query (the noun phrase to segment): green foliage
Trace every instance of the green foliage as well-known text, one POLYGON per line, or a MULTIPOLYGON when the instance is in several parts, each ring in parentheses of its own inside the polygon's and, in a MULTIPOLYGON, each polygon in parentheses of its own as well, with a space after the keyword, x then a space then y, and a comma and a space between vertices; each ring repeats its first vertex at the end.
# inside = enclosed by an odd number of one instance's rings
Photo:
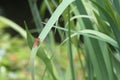
MULTIPOLYGON (((30 59, 30 63, 29 68, 31 73, 32 79, 33 80, 41 80, 39 79, 46 80, 119 80, 120 78, 120 45, 120 36, 119 38, 120 30, 120 19, 119 0, 62 0, 64 1, 58 0, 59 1, 53 0, 44 0, 41 6, 42 9, 39 11, 44 11, 48 9, 49 12, 51 16, 47 23, 41 21, 41 16, 38 15, 38 13, 37 4, 31 0, 28 0, 31 10, 36 26, 37 30, 41 32, 38 37, 40 40, 36 46, 32 46, 35 44, 35 39, 37 39, 33 37, 28 29, 29 26, 25 24, 27 36, 23 35, 21 29, 19 30, 19 26, 15 24, 9 20, 5 19, 2 17, 0 17, 0 21, 3 23, 0 25, 4 26, 9 24, 10 26, 14 26, 12 28, 19 32, 23 37, 27 37, 28 46, 29 46, 31 50, 30 59), (59 32, 60 37, 62 41, 60 44, 56 44, 53 33, 55 33, 56 32, 50 30, 53 28, 59 32), (36 68, 35 64, 36 60, 39 63, 44 63, 36 68), (36 76, 39 71, 41 72, 40 77, 36 76), (41 26, 43 26, 42 22, 45 24, 44 28, 41 26), (83 37, 83 40, 80 39, 83 37), (60 20, 62 20, 62 24, 61 22, 60 20), (46 36, 49 35, 48 37, 46 36), (65 43, 68 42, 67 44, 65 43)), ((43 15, 44 15, 45 12, 39 13, 43 15)), ((5 61, 5 63, 9 64, 9 62, 5 61)))
POLYGON ((0 25, 0 27, 4 27, 9 26, 13 29, 20 33, 23 38, 27 37, 26 36, 26 33, 24 29, 22 29, 19 25, 12 21, 2 16, 0 16, 0 23, 3 25, 0 25))
MULTIPOLYGON (((29 49, 26 44, 24 40, 24 39, 19 38, 15 37, 13 39, 10 35, 10 34, 2 32, 1 31, 0 37, 1 35, 0 40, 0 79, 3 80, 8 80, 13 79, 11 80, 22 79, 28 79, 31 77, 28 75, 28 71, 29 57, 29 51, 30 53, 29 49), (27 75, 29 76, 24 76, 27 75)), ((4 31, 3 28, 2 31, 4 31)))
MULTIPOLYGON (((119 71, 118 66, 120 65, 115 65, 116 63, 119 64, 118 61, 119 62, 118 58, 115 57, 115 55, 119 55, 119 47, 120 49, 119 42, 120 41, 119 38, 120 38, 118 34, 120 33, 119 30, 119 21, 120 23, 119 13, 115 10, 119 7, 116 1, 111 4, 113 2, 109 0, 101 0, 103 1, 95 0, 97 1, 92 0, 88 1, 74 0, 66 0, 62 1, 60 5, 58 5, 58 6, 54 12, 52 12, 52 9, 47 0, 44 2, 46 2, 48 9, 52 15, 46 24, 44 28, 40 34, 39 37, 41 40, 41 44, 42 42, 48 34, 55 23, 68 5, 70 5, 70 9, 71 8, 69 12, 65 12, 62 16, 64 20, 65 25, 64 26, 63 24, 64 28, 61 28, 57 26, 53 28, 55 28, 59 30, 57 31, 64 30, 62 31, 66 33, 68 32, 70 34, 66 35, 66 37, 65 41, 63 41, 63 43, 67 41, 69 42, 68 49, 68 51, 70 59, 69 61, 71 65, 71 75, 70 73, 72 79, 75 80, 77 72, 74 73, 75 69, 73 66, 75 65, 74 58, 73 56, 75 55, 73 51, 72 52, 74 44, 77 51, 77 53, 79 53, 78 51, 79 49, 83 51, 84 52, 80 55, 84 55, 84 58, 86 62, 86 67, 81 65, 82 69, 86 69, 85 70, 84 72, 87 72, 87 77, 90 80, 119 80, 119 71), (79 35, 83 35, 84 37, 84 48, 83 49, 79 48, 76 42, 81 46, 79 38, 79 35), (70 20, 70 15, 74 14, 76 19, 75 21, 74 18, 70 20), (67 25, 71 28, 67 29, 66 30, 67 25), (98 3, 102 3, 102 6, 98 3), (113 5, 114 3, 117 4, 117 5, 113 5), (73 4, 69 4, 72 2, 73 2, 73 4), (84 15, 83 17, 78 17, 81 16, 84 15), (75 38, 77 39, 72 39, 75 38)), ((86 75, 86 74, 83 74, 82 80, 83 79, 85 79, 86 75)), ((79 57, 80 64, 82 64, 81 58, 79 57)), ((34 50, 34 47, 32 50, 35 55, 34 53, 38 51, 33 51, 34 50)), ((60 35, 62 36, 61 32, 60 35)), ((43 55, 42 53, 41 57, 43 55)), ((45 60, 44 63, 46 63, 45 60)))

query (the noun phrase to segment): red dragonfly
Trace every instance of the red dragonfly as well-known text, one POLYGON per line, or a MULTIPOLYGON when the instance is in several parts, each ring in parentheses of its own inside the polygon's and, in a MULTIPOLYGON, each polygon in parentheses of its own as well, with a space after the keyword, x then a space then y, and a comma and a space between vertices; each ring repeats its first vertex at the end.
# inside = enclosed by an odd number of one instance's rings
POLYGON ((40 38, 35 38, 33 46, 35 49, 36 45, 37 47, 40 41, 40 38))

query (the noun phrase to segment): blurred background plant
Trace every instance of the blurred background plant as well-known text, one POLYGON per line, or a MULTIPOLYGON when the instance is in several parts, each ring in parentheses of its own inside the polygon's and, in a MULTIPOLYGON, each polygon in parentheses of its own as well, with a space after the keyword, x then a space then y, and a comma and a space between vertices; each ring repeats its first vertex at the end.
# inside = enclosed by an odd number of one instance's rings
MULTIPOLYGON (((119 8, 120 8, 119 4, 120 0, 62 0, 57 0, 59 1, 53 0, 29 0, 24 2, 25 8, 27 5, 27 10, 23 11, 22 16, 19 16, 23 6, 21 8, 17 7, 18 15, 11 17, 6 17, 0 16, 0 74, 0 80, 31 80, 31 75, 33 80, 48 80, 120 80, 120 51, 120 36, 119 38, 120 30, 120 13, 119 8), (34 41, 34 37, 37 38, 37 36, 41 40, 39 48, 37 49, 32 48, 34 41), (37 57, 35 57, 35 62, 33 55, 37 53, 37 57), (26 13, 25 18, 23 13, 26 13), (28 13, 32 13, 29 16, 28 13), (13 18, 17 16, 17 19, 13 18), (26 32, 24 31, 26 26, 26 32), (31 49, 33 50, 31 54, 31 49), (32 72, 32 75, 29 74, 32 72), (8 29, 12 28, 12 30, 8 29), (26 34, 27 31, 27 36, 26 34), (27 38, 27 43, 26 41, 27 38)), ((10 10, 14 10, 14 8, 6 9, 10 7, 5 5, 5 12, 9 12, 10 10)), ((4 16, 2 8, 0 13, 4 16)), ((15 5, 19 4, 17 2, 15 5)), ((17 1, 12 1, 15 2, 17 1)))

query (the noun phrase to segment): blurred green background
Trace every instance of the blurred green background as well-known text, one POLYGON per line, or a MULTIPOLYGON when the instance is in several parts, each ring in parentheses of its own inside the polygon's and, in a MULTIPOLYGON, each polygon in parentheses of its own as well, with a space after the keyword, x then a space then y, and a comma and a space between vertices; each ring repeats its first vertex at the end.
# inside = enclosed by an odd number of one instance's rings
MULTIPOLYGON (((30 76, 28 71, 29 69, 28 65, 29 63, 30 49, 29 49, 27 44, 26 39, 25 39, 15 30, 8 25, 4 24, 1 21, 0 24, 0 80, 30 80, 30 76)), ((21 26, 23 27, 21 28, 25 28, 24 25, 24 21, 26 21, 27 22, 30 29, 34 29, 35 27, 34 22, 32 18, 28 2, 27 0, 1 0, 0 3, 0 16, 3 16, 13 21, 17 24, 21 26)), ((40 5, 42 1, 43 0, 39 0, 38 4, 40 5)), ((32 35, 34 35, 34 36, 38 36, 37 35, 36 33, 32 35)), ((39 65, 41 64, 36 64, 39 65)))

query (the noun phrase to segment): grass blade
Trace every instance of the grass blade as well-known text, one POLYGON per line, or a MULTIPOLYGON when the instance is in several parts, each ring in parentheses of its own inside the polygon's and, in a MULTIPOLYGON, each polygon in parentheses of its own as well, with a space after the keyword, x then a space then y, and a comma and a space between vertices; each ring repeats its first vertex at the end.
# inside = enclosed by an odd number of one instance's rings
POLYGON ((51 29, 54 24, 58 19, 59 17, 68 6, 69 5, 75 0, 63 0, 61 3, 54 12, 49 20, 40 34, 39 37, 41 40, 42 41, 43 41, 51 29))
POLYGON ((14 22, 2 16, 0 16, 0 22, 1 22, 7 25, 8 26, 9 26, 15 30, 19 33, 20 33, 23 38, 26 38, 26 33, 24 29, 20 26, 14 22))
POLYGON ((36 4, 36 0, 28 0, 29 4, 33 17, 33 19, 34 19, 37 30, 39 33, 42 31, 43 27, 40 15, 39 14, 38 9, 36 4))
MULTIPOLYGON (((57 8, 50 19, 49 20, 40 34, 38 38, 40 38, 41 43, 42 42, 50 31, 52 27, 56 21, 56 19, 57 21, 59 17, 65 9, 67 7, 69 7, 67 6, 71 4, 69 3, 71 3, 75 0, 71 0, 67 1, 69 0, 66 0, 62 1, 62 2, 57 8)), ((34 61, 36 54, 39 49, 40 45, 37 46, 32 48, 30 61, 32 68, 34 68, 34 61)), ((34 80, 34 75, 32 74, 32 79, 34 80)), ((31 74, 32 73, 34 73, 34 70, 32 70, 31 74)))
POLYGON ((68 53, 70 61, 71 72, 72 80, 76 80, 75 75, 74 64, 73 60, 73 56, 71 44, 71 39, 70 34, 71 36, 71 30, 70 17, 70 5, 68 8, 68 53))

